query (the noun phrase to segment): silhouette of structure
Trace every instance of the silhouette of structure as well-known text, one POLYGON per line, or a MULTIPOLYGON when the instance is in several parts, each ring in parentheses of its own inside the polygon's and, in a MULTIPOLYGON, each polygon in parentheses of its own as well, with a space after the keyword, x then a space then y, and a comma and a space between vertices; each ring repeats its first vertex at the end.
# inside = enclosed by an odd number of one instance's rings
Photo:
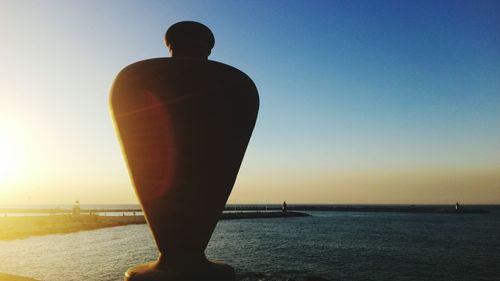
POLYGON ((204 251, 232 189, 256 120, 259 103, 257 90, 251 79, 238 69, 207 59, 215 42, 212 32, 204 25, 194 22, 179 22, 168 28, 165 39, 172 57, 151 59, 135 63, 124 68, 116 78, 111 90, 111 106, 117 130, 136 192, 160 253, 158 260, 129 269, 125 275, 125 280, 163 280, 234 280, 234 270, 228 265, 207 261, 204 251))

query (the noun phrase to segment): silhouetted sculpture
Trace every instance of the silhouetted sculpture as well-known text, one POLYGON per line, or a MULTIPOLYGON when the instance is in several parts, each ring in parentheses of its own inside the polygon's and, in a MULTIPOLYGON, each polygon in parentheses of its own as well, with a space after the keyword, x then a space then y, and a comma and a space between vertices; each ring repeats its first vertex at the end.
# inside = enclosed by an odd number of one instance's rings
POLYGON ((179 22, 168 29, 165 39, 172 58, 156 58, 138 62, 128 66, 119 73, 111 89, 111 105, 117 129, 136 191, 160 253, 157 261, 131 268, 125 275, 125 280, 219 280, 234 280, 234 271, 230 266, 206 260, 204 251, 233 186, 256 120, 259 102, 257 90, 251 79, 242 72, 228 65, 207 60, 215 41, 212 33, 206 26, 195 22, 179 22))

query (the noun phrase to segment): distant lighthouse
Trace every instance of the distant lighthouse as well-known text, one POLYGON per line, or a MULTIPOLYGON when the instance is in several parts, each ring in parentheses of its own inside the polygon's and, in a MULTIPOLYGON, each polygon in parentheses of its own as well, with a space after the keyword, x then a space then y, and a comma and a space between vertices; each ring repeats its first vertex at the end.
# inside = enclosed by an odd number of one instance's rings
POLYGON ((75 200, 75 203, 73 207, 72 214, 74 216, 79 216, 80 214, 80 209, 81 211, 78 199, 76 202, 75 200))

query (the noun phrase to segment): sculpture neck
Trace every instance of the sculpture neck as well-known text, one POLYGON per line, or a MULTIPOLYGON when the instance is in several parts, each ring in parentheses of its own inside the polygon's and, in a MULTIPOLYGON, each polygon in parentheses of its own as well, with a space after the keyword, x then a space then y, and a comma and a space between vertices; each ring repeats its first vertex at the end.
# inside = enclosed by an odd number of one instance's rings
POLYGON ((187 58, 191 59, 208 60, 208 55, 209 57, 210 53, 202 52, 194 50, 173 50, 171 49, 170 51, 172 59, 173 58, 187 58))

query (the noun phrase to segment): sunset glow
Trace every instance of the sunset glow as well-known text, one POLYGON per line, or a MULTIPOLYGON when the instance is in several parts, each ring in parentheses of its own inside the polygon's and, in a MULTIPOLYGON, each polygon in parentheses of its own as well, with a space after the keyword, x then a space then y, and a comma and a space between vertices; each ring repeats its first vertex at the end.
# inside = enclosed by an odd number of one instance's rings
POLYGON ((392 280, 425 281, 452 280, 500 280, 500 28, 500 0, 314 0, 209 0, 0 0, 0 281, 163 280, 179 281, 392 280))
POLYGON ((28 169, 28 155, 26 155, 27 148, 23 146, 22 136, 17 128, 12 125, 2 124, 0 127, 0 185, 2 188, 6 188, 7 184, 17 181, 22 180, 23 173, 28 169))
POLYGON ((109 111, 109 89, 118 71, 130 63, 151 58, 169 56, 162 39, 167 27, 180 20, 195 20, 205 23, 216 35, 216 44, 209 58, 238 67, 253 79, 260 94, 261 105, 255 129, 228 203, 260 203, 289 201, 300 203, 376 203, 383 202, 406 203, 447 202, 500 203, 500 187, 495 182, 500 172, 500 106, 498 18, 494 2, 462 2, 446 1, 441 4, 390 1, 386 6, 368 1, 295 2, 221 2, 160 1, 104 2, 0 1, 1 42, 0 50, 0 190, 11 190, 0 198, 0 204, 45 203, 70 203, 77 198, 88 203, 137 203, 109 111))

